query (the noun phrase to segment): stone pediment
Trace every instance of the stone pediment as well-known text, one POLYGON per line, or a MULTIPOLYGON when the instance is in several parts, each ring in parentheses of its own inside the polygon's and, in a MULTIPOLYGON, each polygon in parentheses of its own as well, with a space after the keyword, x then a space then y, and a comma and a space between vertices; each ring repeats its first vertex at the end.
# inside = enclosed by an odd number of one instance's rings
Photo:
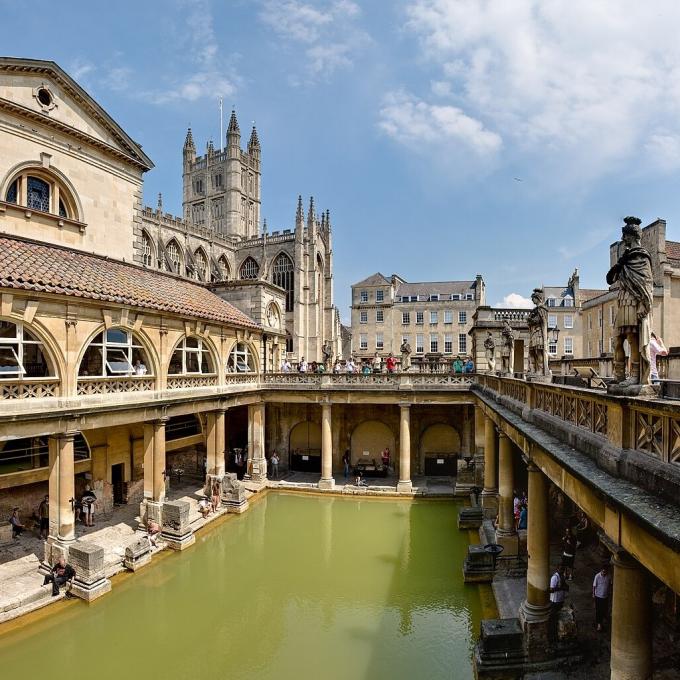
POLYGON ((142 150, 92 97, 55 63, 50 61, 0 57, 0 110, 5 110, 15 116, 58 130, 67 136, 72 136, 78 144, 89 143, 117 156, 123 156, 130 162, 144 170, 152 169, 153 163, 142 150))

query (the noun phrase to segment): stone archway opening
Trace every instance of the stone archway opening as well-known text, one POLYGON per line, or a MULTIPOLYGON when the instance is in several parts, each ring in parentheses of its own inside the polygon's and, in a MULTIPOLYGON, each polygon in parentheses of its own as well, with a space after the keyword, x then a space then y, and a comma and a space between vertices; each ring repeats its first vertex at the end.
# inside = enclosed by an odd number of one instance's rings
POLYGON ((312 421, 304 421, 295 425, 292 429, 289 436, 289 465, 291 470, 310 472, 321 472, 321 429, 320 424, 312 421))
POLYGON ((372 464, 377 468, 382 465, 381 454, 386 447, 390 449, 391 459, 391 465, 394 465, 396 447, 395 436, 388 426, 379 421, 372 420, 360 423, 354 430, 351 437, 351 461, 353 466, 359 463, 372 464))
POLYGON ((424 474, 428 476, 456 476, 458 458, 461 451, 461 437, 455 428, 448 424, 440 423, 429 426, 422 434, 420 440, 420 453, 424 474))

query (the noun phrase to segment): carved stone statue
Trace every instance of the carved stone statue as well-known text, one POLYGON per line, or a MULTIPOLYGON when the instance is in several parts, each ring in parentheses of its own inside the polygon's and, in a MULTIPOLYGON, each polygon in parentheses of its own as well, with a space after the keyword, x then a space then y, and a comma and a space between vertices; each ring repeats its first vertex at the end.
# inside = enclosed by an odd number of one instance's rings
POLYGON ((616 382, 611 391, 618 392, 627 388, 633 388, 632 392, 639 393, 644 386, 651 386, 649 344, 650 346, 653 298, 653 278, 650 253, 641 246, 641 220, 636 217, 625 217, 618 261, 607 274, 607 283, 611 285, 618 282, 618 307, 615 323, 616 332, 614 354, 614 371, 616 382), (624 349, 624 340, 629 342, 631 365, 630 375, 626 378, 625 371, 626 359, 624 349))
POLYGON ((549 369, 547 346, 548 316, 548 311, 544 301, 544 294, 541 289, 535 288, 532 294, 531 299, 535 306, 529 313, 527 319, 527 323, 529 330, 529 372, 537 376, 550 377, 551 373, 549 369))
POLYGON ((515 335, 509 321, 505 318, 503 328, 501 332, 502 339, 501 354, 501 370, 503 374, 513 374, 513 359, 515 335))
POLYGON ((411 366, 411 361, 410 357, 411 353, 411 347, 408 342, 404 341, 400 346, 401 360, 401 371, 405 372, 409 370, 411 366))
POLYGON ((495 342, 493 338, 492 334, 489 330, 487 333, 487 338, 484 340, 485 356, 487 363, 488 368, 488 372, 493 373, 495 370, 495 342))
POLYGON ((333 351, 332 347, 331 342, 327 340, 322 347, 322 352, 324 360, 324 364, 328 366, 332 357, 333 351))

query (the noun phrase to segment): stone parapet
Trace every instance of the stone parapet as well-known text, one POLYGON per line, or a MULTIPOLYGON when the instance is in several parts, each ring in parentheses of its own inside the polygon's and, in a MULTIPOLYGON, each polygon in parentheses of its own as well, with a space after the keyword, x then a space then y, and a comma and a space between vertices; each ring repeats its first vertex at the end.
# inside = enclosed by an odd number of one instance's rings
POLYGON ((248 508, 248 503, 246 495, 246 489, 238 479, 236 473, 226 473, 222 479, 221 487, 222 493, 221 500, 223 505, 227 507, 228 512, 235 513, 240 513, 245 512, 248 508))
POLYGON ((162 527, 161 536, 170 548, 176 550, 183 550, 195 543, 195 537, 190 525, 189 518, 190 506, 189 502, 177 500, 163 503, 162 510, 162 527))
POLYGON ((70 592, 74 595, 89 602, 103 595, 111 590, 111 581, 104 576, 104 549, 96 544, 86 541, 77 541, 69 547, 69 562, 76 572, 70 592))
POLYGON ((131 543, 126 547, 125 552, 124 564, 127 569, 134 572, 147 564, 151 561, 151 547, 150 542, 147 536, 142 536, 131 543))

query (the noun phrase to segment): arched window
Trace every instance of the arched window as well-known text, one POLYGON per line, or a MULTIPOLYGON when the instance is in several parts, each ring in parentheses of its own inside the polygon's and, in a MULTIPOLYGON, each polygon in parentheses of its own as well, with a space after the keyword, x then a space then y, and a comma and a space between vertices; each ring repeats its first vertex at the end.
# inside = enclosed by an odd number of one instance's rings
POLYGON ((42 168, 28 168, 12 180, 8 187, 5 197, 6 202, 22 205, 32 210, 53 214, 64 218, 77 220, 81 219, 78 213, 75 201, 70 192, 63 183, 42 168))
POLYGON ((168 371, 169 375, 200 374, 210 374, 214 373, 214 369, 212 357, 209 349, 202 339, 194 336, 189 337, 184 337, 177 346, 172 355, 168 371))
POLYGON ((172 270, 174 273, 181 274, 182 262, 181 250, 176 241, 172 240, 168 245, 166 249, 167 256, 171 264, 172 270))
POLYGON ((230 372, 246 373, 255 371, 254 359, 247 344, 242 343, 235 344, 230 353, 227 365, 227 370, 230 372))
POLYGON ((153 262, 152 252, 153 252, 152 244, 151 240, 147 234, 144 231, 142 234, 142 255, 143 265, 147 267, 151 267, 153 262))
POLYGON ((99 333, 92 341, 86 350, 81 361, 78 373, 79 377, 96 376, 100 377, 117 376, 147 375, 151 373, 146 351, 138 339, 129 331, 118 328, 112 328, 99 333))
POLYGON ((294 350, 293 349, 293 338, 291 334, 287 332, 285 340, 285 344, 286 352, 291 354, 294 350))
POLYGON ((48 359, 42 342, 22 324, 16 324, 8 321, 0 320, 0 379, 11 379, 15 380, 24 378, 45 377, 56 377, 56 373, 48 359))
POLYGON ((293 311, 294 307, 294 268, 293 263, 289 256, 284 253, 280 253, 274 262, 272 273, 272 283, 282 288, 286 291, 286 301, 285 308, 287 312, 293 311))
POLYGON ((252 257, 248 257, 241 266, 240 271, 240 279, 248 280, 257 279, 259 274, 259 265, 252 257))
POLYGON ((218 261, 219 266, 221 274, 221 280, 225 281, 229 279, 230 273, 229 265, 227 260, 225 256, 221 256, 218 261))
POLYGON ((207 259, 202 249, 198 248, 195 252, 194 257, 196 268, 197 277, 199 280, 206 281, 207 279, 207 259))

